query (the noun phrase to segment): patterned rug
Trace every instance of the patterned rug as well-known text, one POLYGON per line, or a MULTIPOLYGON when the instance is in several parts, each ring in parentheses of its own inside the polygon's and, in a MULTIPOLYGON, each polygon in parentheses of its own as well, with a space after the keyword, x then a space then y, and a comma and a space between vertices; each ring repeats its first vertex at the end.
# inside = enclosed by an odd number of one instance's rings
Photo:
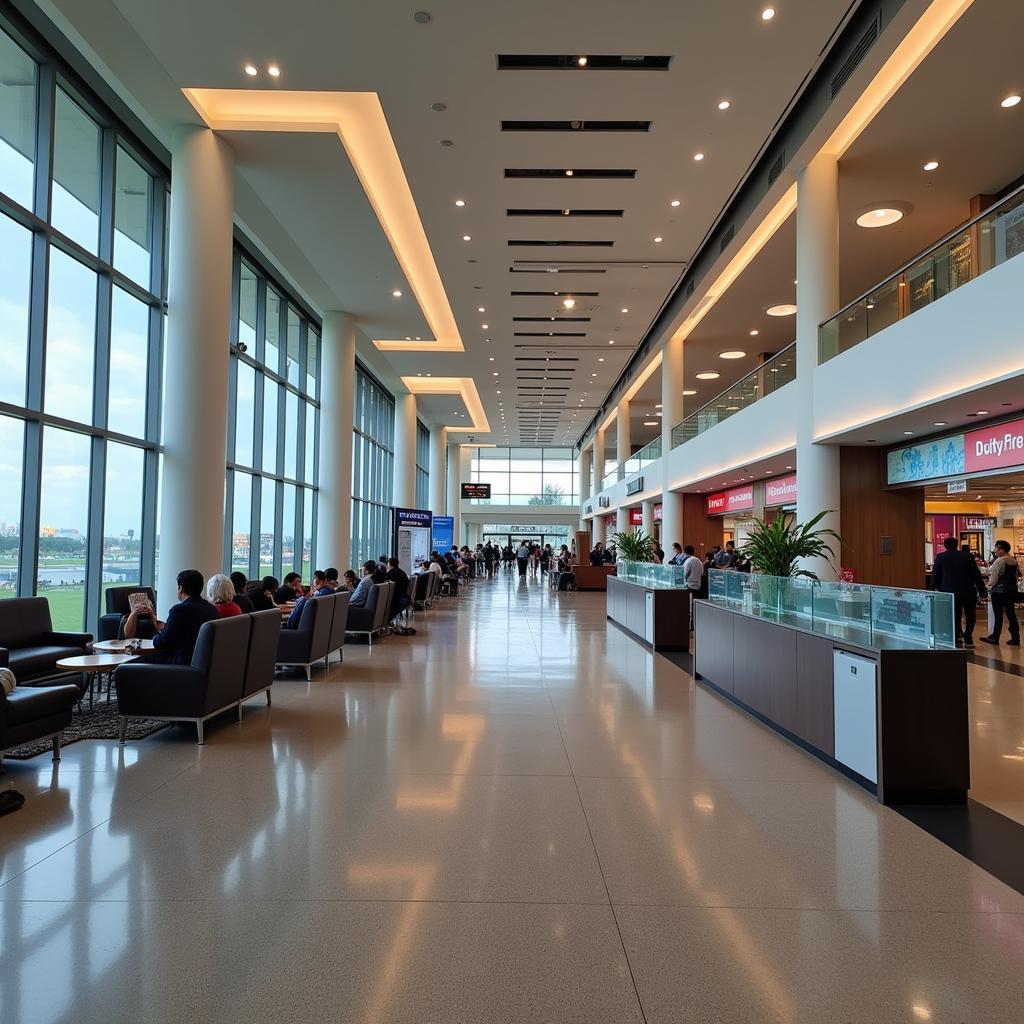
MULTIPOLYGON (((74 710, 71 722, 64 731, 61 741, 63 747, 81 740, 94 739, 117 740, 119 735, 119 720, 116 701, 109 703, 97 701, 91 711, 84 700, 82 711, 74 710)), ((24 760, 52 751, 52 741, 42 740, 5 752, 4 758, 24 760)), ((140 720, 129 721, 126 735, 127 739, 141 739, 172 724, 167 722, 140 720)))

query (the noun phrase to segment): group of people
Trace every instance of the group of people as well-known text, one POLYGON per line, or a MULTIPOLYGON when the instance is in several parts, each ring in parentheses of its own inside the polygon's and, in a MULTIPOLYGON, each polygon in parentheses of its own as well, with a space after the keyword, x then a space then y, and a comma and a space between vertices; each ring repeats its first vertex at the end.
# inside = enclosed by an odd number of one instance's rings
POLYGON ((988 579, 984 578, 975 556, 967 545, 960 546, 955 538, 947 537, 944 542, 944 551, 936 556, 932 572, 933 590, 953 594, 956 641, 969 649, 974 647, 973 637, 976 621, 978 598, 990 597, 993 621, 991 632, 979 638, 986 644, 999 644, 1002 633, 1004 617, 1007 622, 1010 646, 1020 646, 1020 628, 1016 612, 1016 603, 1018 599, 1020 570, 1010 544, 1004 540, 995 541, 992 561, 988 567, 988 579))

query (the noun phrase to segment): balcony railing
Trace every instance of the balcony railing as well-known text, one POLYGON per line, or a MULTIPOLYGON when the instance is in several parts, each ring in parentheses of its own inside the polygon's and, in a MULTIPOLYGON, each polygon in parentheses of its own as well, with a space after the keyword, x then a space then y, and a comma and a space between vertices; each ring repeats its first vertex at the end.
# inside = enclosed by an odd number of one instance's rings
POLYGON ((965 284, 1024 250, 1024 191, 1022 187, 948 235, 922 255, 913 260, 819 326, 819 364, 829 360, 965 284))
POLYGON ((796 376, 796 347, 793 343, 777 353, 741 380, 731 385, 718 396, 673 426, 671 437, 673 449, 715 426, 794 380, 796 376))
POLYGON ((660 435, 629 458, 622 467, 622 479, 640 473, 649 465, 661 458, 662 454, 662 441, 660 435))

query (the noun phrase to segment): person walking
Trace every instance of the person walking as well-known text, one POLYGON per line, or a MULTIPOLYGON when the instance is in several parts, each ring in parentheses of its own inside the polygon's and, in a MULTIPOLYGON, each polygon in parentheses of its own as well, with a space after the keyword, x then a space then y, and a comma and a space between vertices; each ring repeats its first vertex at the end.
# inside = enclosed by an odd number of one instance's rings
POLYGON ((518 566, 518 574, 521 579, 526 579, 528 565, 530 554, 530 549, 523 540, 516 551, 516 559, 518 566))
POLYGON ((959 550, 957 539, 948 536, 944 541, 944 551, 936 556, 932 573, 932 586, 935 591, 952 594, 954 600, 955 630, 956 642, 967 648, 974 648, 973 632, 975 627, 978 598, 986 596, 986 588, 974 555, 959 550))
POLYGON ((988 586, 993 612, 993 634, 981 638, 985 643, 998 644, 1001 636, 1003 617, 1006 616, 1010 637, 1007 646, 1020 646, 1020 629, 1016 613, 1015 605, 1018 595, 1019 568, 1008 541, 1000 540, 993 545, 996 556, 990 567, 988 586))

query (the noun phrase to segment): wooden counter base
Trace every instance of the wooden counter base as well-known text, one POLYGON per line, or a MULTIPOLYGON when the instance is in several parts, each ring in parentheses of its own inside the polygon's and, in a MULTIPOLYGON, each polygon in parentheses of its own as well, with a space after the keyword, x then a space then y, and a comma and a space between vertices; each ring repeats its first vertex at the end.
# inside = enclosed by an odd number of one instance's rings
POLYGON ((648 588, 640 584, 610 576, 607 582, 607 616, 609 620, 627 632, 640 642, 656 650, 689 651, 691 594, 684 590, 648 588), (648 622, 648 595, 651 595, 651 614, 648 622))

